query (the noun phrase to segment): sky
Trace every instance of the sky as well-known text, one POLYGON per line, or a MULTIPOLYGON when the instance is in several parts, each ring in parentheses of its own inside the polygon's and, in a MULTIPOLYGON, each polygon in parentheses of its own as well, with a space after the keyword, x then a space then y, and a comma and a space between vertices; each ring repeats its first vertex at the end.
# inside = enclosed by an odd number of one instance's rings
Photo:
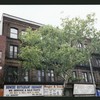
POLYGON ((29 20, 33 21, 47 25, 48 24, 55 26, 60 26, 61 22, 61 18, 62 18, 71 17, 69 18, 78 17, 85 18, 87 14, 95 13, 95 18, 97 18, 97 23, 96 21, 95 27, 98 29, 100 29, 100 5, 0 5, 0 21, 1 19, 2 13, 5 13, 15 16, 29 20))

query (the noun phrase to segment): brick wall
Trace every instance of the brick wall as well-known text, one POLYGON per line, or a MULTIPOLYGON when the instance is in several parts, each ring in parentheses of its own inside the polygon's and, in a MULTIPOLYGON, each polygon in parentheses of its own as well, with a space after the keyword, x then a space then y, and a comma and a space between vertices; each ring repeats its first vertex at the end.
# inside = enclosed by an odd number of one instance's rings
MULTIPOLYGON (((4 69, 5 59, 5 55, 6 43, 6 37, 0 35, 0 52, 2 52, 1 62, 0 63, 0 67, 2 67, 2 69, 0 69, 0 84, 4 83, 3 82, 3 75, 4 69)), ((1 84, 0 87, 1 89, 1 84)))

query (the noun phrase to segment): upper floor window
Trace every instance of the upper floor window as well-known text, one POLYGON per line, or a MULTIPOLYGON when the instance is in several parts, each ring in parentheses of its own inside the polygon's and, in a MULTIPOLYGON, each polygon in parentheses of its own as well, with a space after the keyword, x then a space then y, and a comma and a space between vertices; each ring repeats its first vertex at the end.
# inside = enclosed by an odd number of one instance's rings
POLYGON ((82 43, 78 43, 77 46, 78 48, 82 48, 82 43))
POLYGON ((100 58, 98 59, 97 57, 96 62, 97 66, 100 66, 100 58))
POLYGON ((90 72, 89 71, 88 78, 90 83, 92 83, 92 76, 90 72))
POLYGON ((28 33, 24 30, 22 30, 21 33, 21 35, 24 35, 28 33))
POLYGON ((73 71, 72 75, 73 73, 73 78, 76 78, 76 71, 73 71))
POLYGON ((10 45, 10 49, 9 56, 11 58, 17 58, 18 50, 18 46, 16 46, 10 45))
POLYGON ((87 72, 82 72, 82 77, 84 81, 84 82, 88 82, 88 79, 87 72))
POLYGON ((44 70, 38 70, 38 81, 40 82, 44 82, 45 81, 45 77, 44 74, 45 74, 44 70))
POLYGON ((24 74, 25 77, 24 78, 25 82, 28 82, 29 80, 29 72, 27 71, 25 71, 25 76, 24 74))
POLYGON ((44 81, 50 82, 54 82, 54 70, 46 70, 48 71, 44 70, 38 70, 38 81, 41 82, 46 82, 44 81))
POLYGON ((49 82, 54 82, 54 70, 48 70, 47 75, 48 77, 47 78, 49 82))
POLYGON ((10 28, 10 38, 12 38, 17 39, 18 37, 18 29, 14 28, 10 28))
POLYGON ((83 44, 83 47, 86 48, 87 44, 83 44))
POLYGON ((26 70, 25 68, 21 68, 21 70, 19 70, 19 74, 20 78, 19 76, 19 82, 29 82, 30 80, 29 81, 30 77, 30 70, 26 70))
POLYGON ((87 44, 85 43, 86 44, 82 43, 79 42, 77 45, 78 48, 86 48, 87 44))

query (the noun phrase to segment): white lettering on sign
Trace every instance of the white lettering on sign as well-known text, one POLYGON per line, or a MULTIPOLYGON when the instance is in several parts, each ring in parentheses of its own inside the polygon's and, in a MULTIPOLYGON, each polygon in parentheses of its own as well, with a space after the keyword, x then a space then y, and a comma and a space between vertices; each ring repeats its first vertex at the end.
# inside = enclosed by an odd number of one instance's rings
POLYGON ((4 88, 4 96, 43 96, 43 86, 41 85, 5 85, 4 88))
POLYGON ((63 86, 61 85, 44 85, 44 96, 62 96, 63 86))
POLYGON ((62 96, 63 86, 61 85, 4 85, 4 96, 11 96, 15 97, 20 96, 62 96))

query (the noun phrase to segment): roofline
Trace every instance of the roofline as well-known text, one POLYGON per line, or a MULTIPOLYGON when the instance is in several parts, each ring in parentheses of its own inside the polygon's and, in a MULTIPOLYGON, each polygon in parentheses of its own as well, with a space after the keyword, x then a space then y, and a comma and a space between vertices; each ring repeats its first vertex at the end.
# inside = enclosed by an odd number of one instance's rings
POLYGON ((21 18, 14 16, 4 13, 3 14, 2 16, 8 17, 13 19, 17 20, 31 24, 33 24, 39 26, 43 26, 44 24, 39 23, 32 21, 21 18))

